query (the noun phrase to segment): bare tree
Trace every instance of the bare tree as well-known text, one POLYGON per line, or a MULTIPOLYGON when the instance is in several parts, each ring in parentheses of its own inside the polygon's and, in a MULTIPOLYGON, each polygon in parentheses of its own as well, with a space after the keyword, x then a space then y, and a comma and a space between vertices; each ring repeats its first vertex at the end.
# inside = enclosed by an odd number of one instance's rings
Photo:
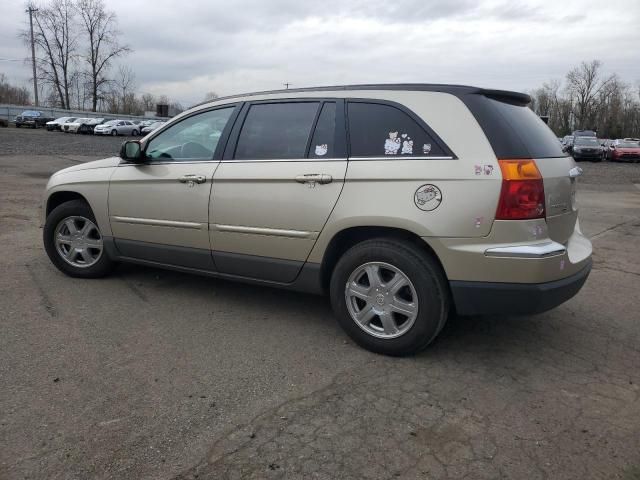
POLYGON ((210 91, 206 93, 204 97, 203 102, 206 102, 214 100, 218 98, 219 98, 219 96, 216 92, 212 91, 210 91))
POLYGON ((4 74, 0 72, 0 103, 8 103, 20 105, 26 105, 30 103, 30 94, 28 89, 24 86, 20 87, 10 84, 4 74))
POLYGON ((141 109, 144 111, 151 111, 155 112, 156 106, 158 102, 155 96, 148 93, 146 93, 141 96, 140 102, 141 104, 141 109))
POLYGON ((139 108, 136 103, 135 95, 133 91, 135 88, 135 75, 132 69, 128 66, 120 65, 118 68, 118 74, 115 82, 121 94, 121 102, 120 113, 134 114, 132 113, 139 108))
MULTIPOLYGON (((59 104, 63 108, 69 109, 72 92, 72 80, 73 74, 72 69, 77 51, 77 44, 78 36, 74 17, 75 13, 73 0, 52 0, 50 4, 39 8, 34 15, 34 41, 38 54, 36 61, 39 79, 54 89, 57 95, 59 104)), ((29 32, 21 32, 21 36, 26 43, 30 42, 29 32)), ((35 7, 34 2, 29 2, 28 7, 35 7)))
POLYGON ((584 61, 578 66, 571 70, 567 75, 567 90, 574 106, 574 113, 578 128, 593 128, 595 106, 600 94, 615 77, 614 75, 608 77, 604 80, 600 74, 601 62, 596 59, 588 63, 584 61))
POLYGON ((100 95, 109 82, 107 73, 114 59, 132 51, 127 45, 120 45, 118 40, 117 19, 113 12, 107 11, 103 0, 77 0, 77 7, 86 38, 87 46, 83 58, 88 65, 88 73, 91 86, 92 110, 96 111, 100 95))

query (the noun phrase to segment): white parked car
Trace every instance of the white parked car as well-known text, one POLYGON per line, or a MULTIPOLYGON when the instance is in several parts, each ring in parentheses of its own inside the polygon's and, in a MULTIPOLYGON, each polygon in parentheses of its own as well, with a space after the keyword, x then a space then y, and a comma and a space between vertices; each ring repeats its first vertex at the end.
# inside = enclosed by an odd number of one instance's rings
POLYGON ((130 135, 137 136, 139 133, 138 127, 130 121, 124 120, 112 120, 96 126, 93 132, 98 135, 110 135, 114 136, 119 135, 130 135))
POLYGON ((66 133, 77 133, 82 125, 86 124, 92 120, 91 118, 78 118, 71 122, 67 122, 62 125, 62 130, 66 133))
POLYGON ((143 127, 141 131, 141 134, 145 135, 152 132, 157 129, 164 125, 167 122, 157 121, 159 122, 154 122, 150 124, 143 127))
POLYGON ((51 121, 46 122, 45 126, 48 131, 54 131, 56 130, 61 131, 64 124, 75 121, 77 117, 61 117, 51 121))

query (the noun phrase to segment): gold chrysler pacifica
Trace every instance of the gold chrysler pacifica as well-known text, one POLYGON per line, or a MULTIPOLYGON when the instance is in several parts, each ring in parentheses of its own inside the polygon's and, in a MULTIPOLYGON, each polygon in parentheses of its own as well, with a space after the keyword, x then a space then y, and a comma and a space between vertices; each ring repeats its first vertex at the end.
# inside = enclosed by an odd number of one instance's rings
POLYGON ((400 356, 421 351, 437 336, 452 311, 460 315, 536 313, 551 309, 577 294, 591 270, 591 243, 580 231, 575 200, 576 181, 581 172, 548 127, 527 106, 531 98, 520 93, 450 85, 409 84, 341 86, 257 93, 217 99, 188 110, 141 140, 124 142, 119 156, 74 166, 55 173, 48 182, 44 204, 44 245, 53 264, 69 276, 92 278, 105 276, 117 262, 127 262, 316 293, 328 293, 339 324, 359 345, 376 352, 400 356))

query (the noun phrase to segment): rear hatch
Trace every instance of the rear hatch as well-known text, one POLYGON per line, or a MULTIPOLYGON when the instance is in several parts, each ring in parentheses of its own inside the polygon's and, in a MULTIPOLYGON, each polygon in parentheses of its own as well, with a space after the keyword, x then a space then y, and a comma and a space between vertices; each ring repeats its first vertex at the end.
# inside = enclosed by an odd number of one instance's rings
MULTIPOLYGON (((553 131, 527 105, 531 99, 525 94, 486 90, 482 93, 465 94, 462 99, 474 115, 485 133, 498 159, 534 159, 539 171, 543 178, 545 197, 545 214, 550 239, 565 244, 574 230, 577 218, 577 211, 575 203, 575 186, 576 178, 571 176, 571 172, 575 165, 573 158, 564 152, 561 145, 553 131)), ((574 169, 573 176, 578 172, 574 169)))

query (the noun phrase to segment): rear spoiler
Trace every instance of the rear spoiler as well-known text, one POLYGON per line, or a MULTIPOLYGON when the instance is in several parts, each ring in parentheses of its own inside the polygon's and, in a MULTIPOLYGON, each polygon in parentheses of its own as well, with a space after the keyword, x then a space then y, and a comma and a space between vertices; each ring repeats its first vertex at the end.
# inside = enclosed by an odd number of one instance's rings
POLYGON ((531 103, 532 99, 528 94, 516 92, 502 90, 486 89, 478 89, 478 93, 485 96, 499 101, 516 105, 521 106, 526 106, 531 103))

